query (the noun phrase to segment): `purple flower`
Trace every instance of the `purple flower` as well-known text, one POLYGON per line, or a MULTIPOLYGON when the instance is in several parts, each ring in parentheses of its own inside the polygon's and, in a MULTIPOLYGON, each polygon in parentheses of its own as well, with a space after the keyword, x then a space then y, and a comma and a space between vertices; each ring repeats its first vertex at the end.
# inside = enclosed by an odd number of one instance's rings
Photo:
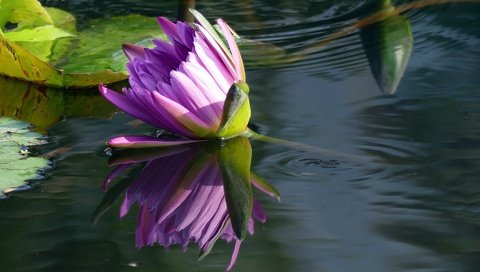
MULTIPOLYGON (((107 177, 105 187, 122 171, 127 167, 135 163, 147 161, 140 174, 128 188, 120 210, 120 216, 125 216, 135 202, 140 206, 136 232, 136 245, 140 247, 158 244, 166 248, 172 245, 179 245, 186 250, 189 243, 196 243, 199 247, 202 257, 208 254, 216 241, 220 238, 229 242, 234 241, 234 250, 227 270, 231 269, 237 258, 242 240, 238 238, 233 229, 228 205, 224 178, 218 152, 210 145, 201 144, 201 146, 183 145, 174 146, 168 150, 164 148, 157 149, 159 153, 140 158, 121 158, 116 169, 107 177)), ((267 220, 265 214, 259 203, 254 198, 251 208, 251 215, 248 220, 247 229, 250 234, 254 234, 254 219, 263 223, 267 220)), ((278 197, 277 191, 266 188, 265 183, 253 175, 250 178, 253 185, 262 191, 278 197)), ((140 156, 144 156, 145 152, 139 152, 140 156)), ((239 199, 247 203, 248 199, 239 199)))
MULTIPOLYGON (((198 22, 192 25, 182 22, 173 23, 163 17, 158 17, 158 22, 170 41, 153 40, 155 47, 151 49, 132 45, 124 45, 124 51, 129 60, 127 67, 130 76, 129 80, 130 88, 124 88, 121 95, 100 84, 99 89, 106 99, 127 113, 156 127, 170 131, 190 139, 220 138, 231 137, 246 131, 248 121, 250 117, 250 108, 248 99, 245 72, 241 56, 230 27, 222 19, 218 19, 219 31, 215 30, 202 15, 195 10, 191 10, 198 22), (243 92, 242 107, 236 108, 232 116, 229 95, 232 91, 243 92), (228 47, 221 38, 219 34, 227 41, 228 47)), ((234 94, 230 94, 230 98, 234 98, 234 94)))

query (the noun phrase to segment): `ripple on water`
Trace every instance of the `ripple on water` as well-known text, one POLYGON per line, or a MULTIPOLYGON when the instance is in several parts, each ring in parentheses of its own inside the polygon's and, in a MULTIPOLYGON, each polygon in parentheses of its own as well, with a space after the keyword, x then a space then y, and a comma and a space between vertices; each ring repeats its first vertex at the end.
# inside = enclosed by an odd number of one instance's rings
POLYGON ((348 161, 343 162, 343 158, 329 157, 322 156, 318 154, 304 151, 298 151, 294 150, 290 151, 280 152, 264 157, 260 163, 266 167, 275 169, 273 171, 282 175, 294 177, 325 177, 337 175, 340 172, 352 168, 348 161))

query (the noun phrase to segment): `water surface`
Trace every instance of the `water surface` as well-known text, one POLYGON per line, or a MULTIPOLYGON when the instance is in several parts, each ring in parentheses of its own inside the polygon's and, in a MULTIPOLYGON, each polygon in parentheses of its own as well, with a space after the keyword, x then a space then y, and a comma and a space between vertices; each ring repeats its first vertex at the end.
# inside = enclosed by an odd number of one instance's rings
MULTIPOLYGON (((248 81, 251 89, 252 120, 264 134, 352 155, 351 158, 254 142, 252 170, 274 184, 283 196, 280 204, 259 194, 268 218, 267 223, 257 225, 255 235, 246 239, 234 271, 477 271, 480 263, 480 186, 477 181, 480 171, 480 15, 480 4, 446 4, 407 12, 414 38, 412 56, 399 87, 393 95, 383 93, 378 87, 370 70, 358 32, 354 32, 325 46, 302 60, 271 67, 253 65, 260 56, 246 55, 248 81)), ((120 201, 93 226, 91 222, 92 214, 104 195, 100 183, 110 171, 104 151, 104 141, 113 135, 151 133, 152 128, 135 122, 127 115, 120 113, 99 118, 71 116, 57 122, 47 130, 52 142, 44 149, 66 148, 44 179, 31 190, 12 194, 0 203, 0 261, 0 271, 222 271, 229 260, 233 245, 219 240, 210 256, 197 263, 197 249, 193 244, 185 254, 178 246, 167 251, 158 246, 137 249, 134 242, 136 218, 134 210, 122 220, 118 218, 120 201)), ((332 33, 370 14, 369 2, 361 1, 326 1, 199 1, 197 8, 210 19, 222 17, 241 35, 249 39, 271 43, 292 52, 304 49, 332 33)), ((105 17, 133 12, 175 18, 176 6, 172 1, 49 1, 44 4, 59 6, 74 13, 82 26, 88 18, 105 17)), ((134 168, 120 179, 133 179, 140 169, 134 168)))

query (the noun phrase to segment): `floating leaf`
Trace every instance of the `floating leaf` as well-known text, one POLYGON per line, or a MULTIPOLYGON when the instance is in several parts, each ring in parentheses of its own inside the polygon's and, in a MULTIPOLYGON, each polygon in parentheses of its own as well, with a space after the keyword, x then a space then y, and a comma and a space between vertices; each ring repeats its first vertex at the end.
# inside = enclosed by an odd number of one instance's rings
POLYGON ((48 160, 37 157, 30 157, 28 153, 28 146, 44 144, 45 142, 39 138, 43 136, 28 129, 29 124, 4 117, 0 117, 0 197, 5 193, 12 191, 26 185, 26 180, 34 179, 39 177, 39 170, 48 167, 48 160))
POLYGON ((45 9, 36 0, 1 0, 0 5, 0 30, 4 27, 6 23, 18 23, 18 27, 7 32, 0 31, 0 73, 7 76, 29 81, 42 85, 49 85, 59 87, 93 87, 102 83, 107 84, 127 79, 125 64, 127 60, 121 49, 121 43, 139 43, 144 46, 150 46, 153 36, 162 39, 166 38, 156 23, 155 18, 138 15, 123 16, 100 20, 93 20, 80 32, 76 32, 75 25, 75 18, 67 12, 52 8, 45 9))
POLYGON ((223 142, 219 152, 219 157, 224 185, 225 195, 228 211, 233 229, 238 239, 242 240, 246 237, 248 220, 250 218, 252 210, 253 197, 250 179, 250 168, 252 151, 250 141, 244 137, 237 137, 223 142))
POLYGON ((12 77, 27 80, 38 84, 42 84, 58 86, 64 86, 63 79, 63 73, 34 55, 26 49, 13 42, 9 42, 0 30, 0 59, 2 60, 0 63, 0 73, 12 77))
POLYGON ((70 73, 89 73, 101 71, 108 69, 117 72, 125 72, 125 66, 127 59, 122 50, 122 43, 136 43, 145 47, 152 46, 151 41, 152 38, 166 39, 166 37, 158 26, 155 18, 138 15, 133 15, 114 17, 109 19, 95 20, 90 21, 87 26, 78 33, 78 46, 68 57, 66 62, 59 65, 59 67, 70 73))
POLYGON ((43 26, 38 26, 40 27, 22 29, 18 31, 13 31, 5 33, 5 36, 8 40, 16 42, 31 42, 52 41, 64 37, 73 37, 74 35, 61 29, 56 27, 53 25, 47 25, 43 26))
POLYGON ((401 15, 395 15, 377 23, 362 28, 360 32, 363 45, 372 73, 379 87, 385 92, 391 94, 395 92, 399 83, 403 76, 411 54, 413 45, 413 37, 410 23, 408 17, 401 15))
POLYGON ((3 29, 6 23, 14 23, 18 24, 18 27, 21 28, 25 26, 39 26, 43 25, 54 24, 50 16, 37 0, 0 0, 0 29, 3 29))

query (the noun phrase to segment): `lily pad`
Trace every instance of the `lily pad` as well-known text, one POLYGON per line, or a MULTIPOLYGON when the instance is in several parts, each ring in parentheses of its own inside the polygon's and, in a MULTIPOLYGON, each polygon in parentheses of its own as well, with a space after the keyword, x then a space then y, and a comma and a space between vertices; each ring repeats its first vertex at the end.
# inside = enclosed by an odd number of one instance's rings
POLYGON ((18 24, 18 28, 23 28, 25 25, 30 26, 39 26, 43 25, 54 24, 50 16, 37 0, 2 0, 0 3, 0 29, 4 28, 5 24, 9 23, 13 23, 18 24))
POLYGON ((0 117, 0 199, 6 193, 27 187, 28 188, 26 181, 40 177, 39 171, 48 167, 49 161, 43 158, 30 156, 28 146, 45 144, 45 141, 41 139, 42 135, 32 131, 28 128, 30 124, 4 117, 0 117))
POLYGON ((121 43, 137 43, 148 47, 153 36, 164 40, 165 36, 158 26, 154 18, 137 15, 122 16, 105 19, 96 19, 89 22, 86 28, 78 33, 75 28, 75 18, 67 12, 51 8, 44 8, 35 0, 1 0, 0 5, 0 67, 0 74, 40 84, 61 87, 92 87, 102 83, 107 84, 123 80, 128 77, 125 68, 126 58, 121 50, 121 43), (3 29, 7 23, 18 24, 16 29, 7 31, 3 29))
POLYGON ((131 15, 115 17, 108 19, 99 19, 91 20, 85 28, 78 33, 78 45, 67 58, 66 62, 58 66, 68 73, 88 73, 106 70, 111 70, 115 72, 126 72, 125 67, 127 60, 122 50, 122 43, 135 43, 145 47, 154 46, 151 42, 152 38, 167 39, 156 22, 156 18, 133 14, 131 15))

